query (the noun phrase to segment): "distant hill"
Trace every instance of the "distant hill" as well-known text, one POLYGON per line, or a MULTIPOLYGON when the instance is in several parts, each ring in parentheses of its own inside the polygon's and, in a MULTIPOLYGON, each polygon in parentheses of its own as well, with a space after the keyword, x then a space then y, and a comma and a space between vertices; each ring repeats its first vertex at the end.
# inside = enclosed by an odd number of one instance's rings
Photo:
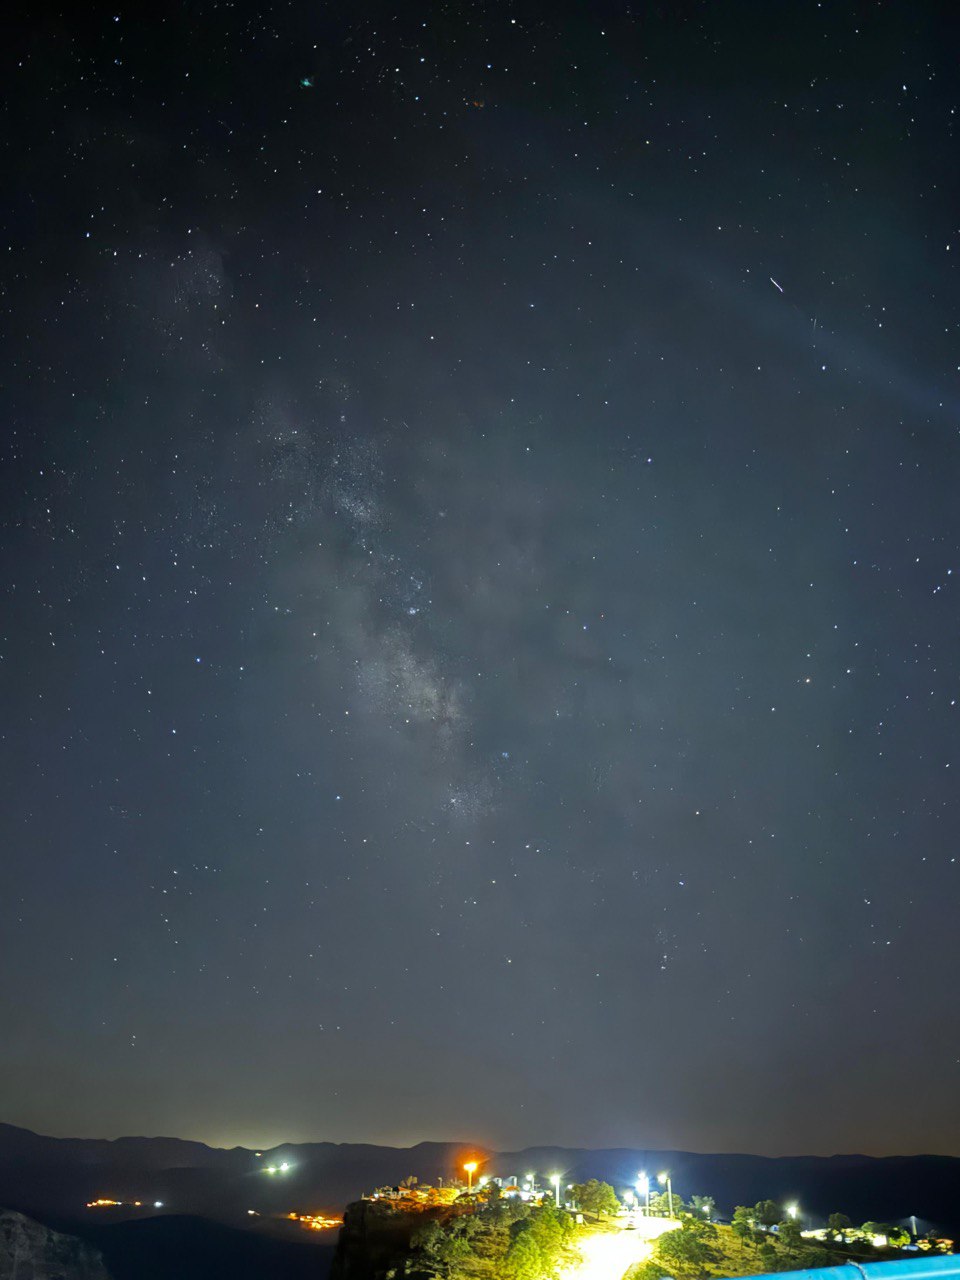
POLYGON ((960 1158, 939 1156, 898 1156, 879 1158, 851 1155, 777 1158, 632 1149, 596 1150, 545 1147, 505 1153, 481 1152, 462 1143, 423 1143, 410 1148, 331 1143, 285 1144, 258 1155, 243 1148, 224 1150, 171 1138, 124 1138, 117 1141, 49 1138, 10 1125, 0 1125, 0 1204, 50 1220, 106 1226, 137 1218, 194 1215, 245 1228, 250 1224, 249 1208, 263 1215, 338 1209, 376 1186, 395 1183, 410 1173, 431 1184, 457 1174, 466 1152, 484 1158, 491 1173, 559 1172, 570 1183, 594 1176, 624 1187, 643 1169, 652 1174, 668 1167, 679 1195, 713 1194, 722 1212, 763 1198, 798 1200, 806 1214, 818 1216, 841 1210, 856 1220, 899 1220, 911 1215, 955 1232, 960 1224, 960 1158), (143 1202, 142 1209, 85 1210, 86 1203, 99 1197, 143 1202), (268 1175, 265 1167, 289 1164, 288 1173, 268 1175), (163 1209, 154 1211, 153 1201, 163 1201, 163 1209))

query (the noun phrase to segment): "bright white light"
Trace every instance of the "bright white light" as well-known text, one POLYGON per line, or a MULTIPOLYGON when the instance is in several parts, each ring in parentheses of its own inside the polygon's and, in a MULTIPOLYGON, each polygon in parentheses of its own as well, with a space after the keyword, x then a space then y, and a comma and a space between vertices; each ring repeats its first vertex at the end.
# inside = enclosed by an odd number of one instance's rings
POLYGON ((280 1172, 284 1173, 288 1171, 290 1167, 289 1163, 283 1162, 280 1166, 280 1172))
POLYGON ((159 1208, 163 1207, 163 1202, 159 1201, 155 1201, 154 1204, 154 1208, 159 1208))
POLYGON ((796 1219, 799 1212, 799 1207, 796 1203, 792 1203, 786 1206, 786 1211, 792 1219, 796 1219))
POLYGON ((608 1280, 614 1276, 622 1276, 631 1266, 648 1260, 653 1246, 639 1231, 614 1230, 589 1235, 577 1243, 580 1261, 571 1265, 564 1273, 564 1280, 608 1280))
POLYGON ((550 1178, 551 1183, 555 1186, 559 1187, 561 1179, 559 1174, 553 1174, 550 1178))

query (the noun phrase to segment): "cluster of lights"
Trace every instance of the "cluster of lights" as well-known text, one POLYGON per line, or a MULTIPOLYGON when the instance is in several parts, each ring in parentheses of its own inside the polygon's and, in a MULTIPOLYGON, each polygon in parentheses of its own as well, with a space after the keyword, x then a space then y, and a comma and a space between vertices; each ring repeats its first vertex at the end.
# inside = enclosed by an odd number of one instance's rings
POLYGON ((285 1174, 293 1167, 287 1162, 284 1162, 277 1166, 273 1165, 266 1166, 263 1170, 263 1172, 269 1175, 274 1175, 278 1173, 285 1174))
POLYGON ((297 1221, 305 1228, 319 1231, 331 1229, 342 1225, 342 1218, 325 1216, 321 1214, 309 1215, 297 1214, 292 1212, 287 1216, 291 1220, 297 1221))
MULTIPOLYGON (((468 1192, 473 1190, 473 1176, 478 1166, 477 1161, 469 1161, 462 1166, 468 1177, 468 1192)), ((549 1176, 549 1180, 554 1188, 557 1207, 560 1208, 560 1196, 561 1174, 555 1173, 549 1176)), ((532 1193, 535 1189, 535 1173, 527 1173, 525 1180, 525 1190, 532 1193)), ((479 1184, 482 1188, 490 1179, 486 1176, 479 1178, 479 1184)))
MULTIPOLYGON (((142 1207, 144 1202, 137 1200, 130 1202, 124 1202, 109 1198, 102 1197, 86 1203, 86 1207, 90 1209, 114 1207, 142 1207)), ((153 1201, 153 1208, 162 1208, 164 1203, 160 1201, 153 1201)))

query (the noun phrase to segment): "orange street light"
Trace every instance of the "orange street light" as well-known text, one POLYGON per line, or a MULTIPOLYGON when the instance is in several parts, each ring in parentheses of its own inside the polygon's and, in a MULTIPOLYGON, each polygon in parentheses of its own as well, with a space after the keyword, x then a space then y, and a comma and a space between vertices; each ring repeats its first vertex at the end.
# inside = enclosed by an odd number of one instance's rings
POLYGON ((463 1168, 468 1173, 468 1191, 472 1193, 472 1177, 478 1166, 476 1161, 471 1161, 464 1164, 463 1168))

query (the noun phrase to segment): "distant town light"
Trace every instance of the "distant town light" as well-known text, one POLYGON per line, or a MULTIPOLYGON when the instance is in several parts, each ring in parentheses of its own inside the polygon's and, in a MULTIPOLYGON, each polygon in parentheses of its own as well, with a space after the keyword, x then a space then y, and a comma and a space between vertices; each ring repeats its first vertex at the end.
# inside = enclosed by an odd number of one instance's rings
POLYGON ((156 1208, 162 1208, 163 1206, 163 1202, 161 1201, 155 1201, 153 1207, 156 1208))

